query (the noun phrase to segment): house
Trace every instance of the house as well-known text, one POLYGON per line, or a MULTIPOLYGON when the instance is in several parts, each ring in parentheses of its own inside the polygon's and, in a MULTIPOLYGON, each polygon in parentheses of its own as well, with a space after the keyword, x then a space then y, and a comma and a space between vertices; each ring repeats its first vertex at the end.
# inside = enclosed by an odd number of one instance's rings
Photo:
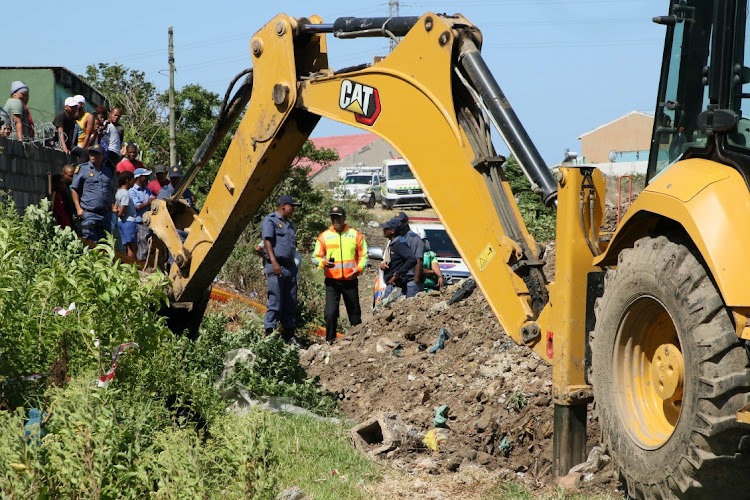
POLYGON ((604 172, 613 175, 620 173, 645 173, 645 168, 648 158, 654 119, 652 114, 637 111, 633 111, 629 113, 579 136, 581 147, 581 162, 589 164, 611 164, 611 172, 606 172, 607 168, 601 167, 604 172), (629 172, 618 172, 623 169, 629 172))
POLYGON ((23 142, 0 137, 0 199, 10 195, 14 200, 19 211, 23 211, 28 205, 38 203, 48 192, 51 173, 58 173, 63 165, 72 161, 63 151, 44 146, 45 140, 54 136, 54 128, 52 122, 56 114, 63 109, 65 98, 80 94, 86 98, 86 108, 93 112, 95 107, 106 103, 105 96, 64 67, 0 67, 0 106, 4 105, 10 94, 11 82, 19 80, 27 84, 30 90, 28 107, 34 120, 36 136, 34 141, 23 142))
POLYGON ((65 98, 77 95, 83 95, 86 99, 86 107, 89 112, 93 112, 95 107, 106 103, 105 96, 85 82, 85 81, 65 67, 0 67, 0 107, 4 104, 10 94, 10 83, 19 79, 28 85, 30 90, 28 106, 36 124, 51 123, 57 113, 63 109, 65 98))
POLYGON ((309 166, 311 170, 309 176, 315 184, 328 186, 332 182, 338 182, 339 167, 351 167, 356 165, 381 166, 383 160, 398 157, 396 151, 387 142, 373 134, 364 133, 360 134, 312 138, 311 142, 319 149, 323 148, 332 149, 338 152, 339 160, 326 166, 321 164, 302 160, 297 164, 303 166, 309 166))

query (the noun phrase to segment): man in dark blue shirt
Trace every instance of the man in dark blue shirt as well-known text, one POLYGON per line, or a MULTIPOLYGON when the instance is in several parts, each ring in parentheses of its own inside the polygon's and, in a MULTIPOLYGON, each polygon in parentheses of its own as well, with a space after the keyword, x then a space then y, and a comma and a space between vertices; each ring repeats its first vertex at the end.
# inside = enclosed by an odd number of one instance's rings
POLYGON ((300 347, 299 342, 295 335, 297 302, 297 266, 295 262, 295 257, 297 242, 295 229, 290 219, 296 208, 302 205, 289 195, 283 195, 277 201, 277 210, 266 216, 261 222, 261 233, 264 249, 264 268, 268 283, 268 293, 267 308, 264 320, 265 333, 271 333, 278 323, 282 324, 282 337, 286 343, 300 347))
MULTIPOLYGON (((182 166, 178 165, 173 165, 169 170, 168 174, 170 182, 162 188, 157 197, 159 199, 169 199, 174 195, 175 189, 179 184, 183 176, 182 166)), ((189 189, 185 189, 182 195, 182 197, 191 208, 195 208, 195 202, 196 200, 194 194, 189 189)))
POLYGON ((381 225, 383 231, 383 235, 390 240, 387 252, 388 252, 384 259, 384 280, 387 285, 383 298, 387 297, 396 288, 401 289, 402 294, 406 296, 408 283, 413 279, 413 275, 409 276, 409 271, 414 269, 417 260, 413 252, 409 246, 405 237, 398 235, 399 230, 401 226, 401 220, 398 218, 394 218, 381 225))

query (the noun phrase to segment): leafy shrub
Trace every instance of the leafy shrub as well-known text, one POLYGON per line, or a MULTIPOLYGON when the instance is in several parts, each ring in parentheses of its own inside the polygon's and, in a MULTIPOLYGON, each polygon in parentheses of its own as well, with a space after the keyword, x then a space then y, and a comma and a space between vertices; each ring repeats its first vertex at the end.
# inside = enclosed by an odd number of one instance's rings
POLYGON ((47 200, 43 200, 39 207, 31 205, 20 218, 11 201, 0 206, 0 306, 0 377, 4 378, 0 398, 14 408, 33 389, 19 382, 19 377, 35 374, 53 375, 57 383, 62 383, 68 375, 72 376, 96 368, 101 374, 110 367, 112 350, 121 343, 135 341, 145 348, 152 348, 168 333, 164 320, 155 313, 165 301, 166 277, 160 273, 142 279, 135 267, 122 263, 114 258, 113 239, 92 249, 85 248, 71 231, 53 224, 47 200), (64 317, 56 313, 55 307, 68 307, 73 302, 76 308, 64 317))
MULTIPOLYGON (((216 378, 215 370, 206 370, 196 358, 194 342, 185 337, 173 336, 153 350, 129 354, 123 359, 118 368, 118 386, 130 394, 145 394, 169 408, 169 415, 180 426, 200 430, 204 430, 223 414, 226 405, 213 386, 216 378)), ((221 359, 216 366, 221 370, 221 359)))
POLYGON ((263 415, 222 416, 207 430, 208 437, 174 425, 165 406, 156 400, 113 388, 96 389, 85 383, 73 381, 68 388, 53 388, 48 393, 50 417, 45 427, 46 434, 39 443, 23 439, 23 413, 0 413, 0 449, 3 453, 0 463, 0 494, 5 497, 102 498, 143 498, 150 495, 159 498, 209 497, 219 494, 232 498, 271 497, 277 475, 273 468, 276 460, 265 436, 263 415))
POLYGON ((197 367, 202 366, 211 377, 218 378, 223 368, 224 353, 233 349, 246 348, 253 352, 255 360, 239 367, 234 376, 223 382, 221 389, 231 389, 237 384, 242 384, 252 396, 280 396, 289 397, 297 405, 323 415, 333 415, 337 413, 337 400, 335 395, 327 393, 320 388, 317 378, 309 378, 300 363, 297 351, 285 345, 278 335, 265 335, 261 323, 249 324, 230 332, 226 331, 226 320, 220 316, 209 315, 204 320, 199 337, 196 342, 192 362, 197 367))

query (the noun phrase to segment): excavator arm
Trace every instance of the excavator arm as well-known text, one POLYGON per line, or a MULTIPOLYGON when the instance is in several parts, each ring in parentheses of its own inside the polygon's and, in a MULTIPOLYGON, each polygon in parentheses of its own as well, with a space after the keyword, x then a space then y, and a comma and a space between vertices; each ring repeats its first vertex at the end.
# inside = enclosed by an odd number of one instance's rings
MULTIPOLYGON (((582 405, 585 432, 585 403, 592 396, 584 377, 586 301, 581 294, 598 248, 598 229, 603 212, 601 175, 588 169, 562 168, 556 180, 537 152, 481 57, 481 32, 461 15, 448 16, 429 13, 417 18, 342 18, 326 25, 318 18, 298 19, 281 14, 256 33, 251 42, 253 70, 252 98, 199 214, 160 200, 155 202, 147 222, 175 260, 169 271, 175 300, 187 302, 201 298, 228 257, 240 234, 283 175, 321 116, 376 134, 391 144, 408 163, 506 332, 519 343, 526 344, 554 367, 554 397, 559 408, 577 407, 574 413, 561 411, 561 425, 571 426, 579 442, 582 405), (542 271, 543 251, 527 230, 501 167, 505 159, 497 155, 490 140, 490 127, 493 123, 547 205, 559 205, 558 236, 567 244, 557 247, 555 284, 547 284, 542 271), (328 66, 325 33, 344 38, 363 36, 404 36, 390 55, 374 63, 333 72, 328 66), (184 242, 177 237, 177 229, 188 230, 184 242)), ((574 454, 555 468, 561 470, 580 461, 585 448, 562 441, 555 446, 574 447, 574 454)))

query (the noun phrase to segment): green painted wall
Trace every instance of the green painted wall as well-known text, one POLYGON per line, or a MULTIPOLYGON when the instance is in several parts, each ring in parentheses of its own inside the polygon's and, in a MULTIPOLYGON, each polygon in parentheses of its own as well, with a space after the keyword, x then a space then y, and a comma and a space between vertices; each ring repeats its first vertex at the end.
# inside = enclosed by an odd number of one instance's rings
POLYGON ((105 102, 104 96, 88 85, 75 75, 64 68, 16 68, 0 67, 0 106, 4 105, 10 94, 10 85, 12 81, 20 80, 27 84, 30 90, 28 106, 36 124, 47 122, 51 123, 57 113, 63 109, 65 98, 81 93, 87 100, 86 108, 89 112, 93 112, 96 106, 105 102))
POLYGON ((30 90, 28 107, 35 122, 51 122, 56 114, 55 99, 55 80, 53 71, 50 69, 37 69, 15 68, 13 69, 0 69, 0 105, 4 105, 6 100, 10 97, 10 86, 11 82, 18 80, 22 81, 28 85, 30 90))

